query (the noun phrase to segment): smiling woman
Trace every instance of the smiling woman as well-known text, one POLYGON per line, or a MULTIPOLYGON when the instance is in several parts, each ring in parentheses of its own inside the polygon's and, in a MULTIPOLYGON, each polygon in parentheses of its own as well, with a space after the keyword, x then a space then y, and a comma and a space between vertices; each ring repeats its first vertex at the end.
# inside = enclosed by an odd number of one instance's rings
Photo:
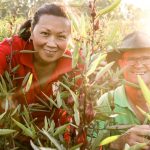
MULTIPOLYGON (((58 5, 52 4, 46 4, 41 6, 34 15, 33 20, 28 20, 21 26, 19 35, 15 35, 11 38, 7 39, 0 43, 0 74, 3 75, 6 70, 12 73, 11 69, 19 65, 18 69, 12 76, 16 79, 17 77, 18 81, 14 80, 14 85, 17 89, 11 99, 16 102, 16 104, 26 105, 28 106, 36 103, 37 104, 42 105, 41 100, 45 103, 49 103, 48 101, 49 97, 56 99, 53 88, 55 83, 62 80, 62 76, 67 73, 73 71, 72 65, 71 52, 67 48, 68 43, 71 32, 71 26, 70 21, 67 17, 66 13, 63 7, 58 5), (24 85, 24 78, 26 78, 28 74, 32 74, 33 76, 31 87, 29 91, 19 90, 22 88, 21 85, 24 85), (28 50, 30 53, 22 53, 22 50, 28 50), (63 56, 64 52, 68 57, 63 56)), ((44 124, 44 118, 46 117, 54 121, 56 128, 64 124, 72 122, 72 117, 63 108, 57 107, 50 105, 41 111, 36 109, 36 110, 31 112, 31 116, 34 121, 34 124, 39 128, 43 128, 44 124)), ((69 126, 67 132, 63 136, 67 146, 71 140, 71 135, 76 135, 75 130, 71 130, 69 126)), ((85 138, 81 135, 82 137, 77 138, 73 143, 77 143, 84 142, 85 138)), ((66 97, 64 102, 66 102, 68 97, 66 97)), ((2 105, 0 110, 3 111, 2 105)), ((19 140, 23 140, 20 137, 19 140)), ((76 77, 74 75, 72 78, 76 77)), ((75 86, 75 82, 73 86, 75 86)))

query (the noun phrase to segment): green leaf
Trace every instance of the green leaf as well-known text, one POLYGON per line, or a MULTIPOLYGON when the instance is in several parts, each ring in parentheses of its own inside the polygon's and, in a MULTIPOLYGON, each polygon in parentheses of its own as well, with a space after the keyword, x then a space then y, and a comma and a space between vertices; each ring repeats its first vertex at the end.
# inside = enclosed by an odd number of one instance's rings
POLYGON ((22 86, 23 88, 26 84, 28 80, 31 73, 29 71, 24 78, 22 82, 22 86))
POLYGON ((58 150, 62 150, 62 147, 58 141, 52 136, 47 132, 44 130, 41 132, 48 137, 51 142, 55 145, 58 150))
POLYGON ((59 109, 62 105, 62 99, 59 91, 58 90, 56 98, 57 102, 57 105, 59 109))
POLYGON ((81 144, 76 145, 70 148, 69 150, 78 150, 79 149, 80 150, 81 145, 82 147, 82 142, 81 144))
POLYGON ((0 75, 2 86, 5 91, 7 91, 7 88, 6 83, 3 77, 1 76, 3 75, 0 75))
POLYGON ((16 130, 8 129, 0 129, 0 136, 5 135, 11 134, 15 132, 16 132, 16 130))
POLYGON ((113 66, 114 62, 112 62, 108 64, 102 68, 100 70, 97 74, 95 80, 96 81, 102 77, 109 69, 113 66))
POLYGON ((102 54, 104 55, 100 54, 94 61, 93 60, 89 67, 88 72, 87 70, 86 76, 88 76, 92 74, 96 69, 97 67, 100 63, 102 61, 106 58, 107 54, 102 54))
POLYGON ((13 112, 11 113, 11 117, 16 114, 17 111, 20 110, 21 106, 21 104, 17 105, 17 106, 13 112))
POLYGON ((24 112, 23 113, 28 123, 29 121, 30 123, 30 119, 29 112, 24 104, 23 109, 24 107, 24 112))
POLYGON ((77 99, 77 95, 67 86, 61 82, 60 83, 61 85, 69 91, 72 96, 73 99, 76 105, 76 107, 79 107, 79 104, 77 99))
POLYGON ((32 141, 31 139, 30 142, 30 143, 33 149, 34 150, 42 150, 38 148, 32 141))
POLYGON ((23 130, 23 134, 32 138, 33 139, 35 139, 36 135, 36 133, 31 130, 31 129, 24 126, 24 125, 12 118, 12 119, 17 126, 23 130))
POLYGON ((45 115, 44 122, 44 129, 47 130, 48 130, 48 121, 46 116, 45 115))
POLYGON ((138 81, 142 92, 146 101, 150 107, 150 91, 146 84, 144 82, 142 78, 138 75, 137 78, 138 76, 138 81))
POLYGON ((94 137, 94 139, 91 146, 92 146, 91 149, 92 150, 96 150, 97 147, 99 147, 100 140, 101 142, 102 140, 106 134, 107 136, 109 131, 107 130, 102 130, 104 131, 99 131, 98 135, 97 135, 95 139, 94 137))
POLYGON ((79 56, 79 46, 78 42, 75 46, 75 47, 73 51, 72 58, 73 56, 72 61, 72 68, 75 68, 78 62, 79 56))
POLYGON ((57 104, 54 102, 54 100, 49 97, 44 93, 42 92, 45 97, 55 106, 58 108, 57 104))
POLYGON ((13 73, 16 72, 16 69, 17 71, 20 66, 18 63, 18 65, 13 68, 12 68, 11 72, 13 73))
POLYGON ((106 138, 100 142, 100 145, 105 145, 110 143, 116 140, 121 136, 119 135, 113 135, 115 136, 111 136, 106 138))
POLYGON ((5 73, 4 73, 6 78, 9 83, 11 87, 12 88, 13 88, 13 84, 9 74, 6 70, 5 73))
POLYGON ((24 89, 26 93, 27 92, 28 92, 31 86, 33 75, 34 74, 30 74, 29 78, 26 85, 24 89))
POLYGON ((5 112, 0 115, 0 120, 5 116, 6 112, 5 112))
POLYGON ((101 17, 101 16, 110 12, 113 10, 120 4, 121 0, 115 0, 111 5, 103 9, 98 12, 96 17, 101 17))
POLYGON ((146 112, 142 109, 140 107, 136 106, 143 115, 150 121, 150 114, 146 112))
POLYGON ((27 54, 32 53, 37 53, 37 51, 29 50, 21 50, 20 53, 29 53, 27 54))
POLYGON ((54 133, 55 125, 55 123, 53 119, 50 124, 50 127, 48 131, 52 133, 54 133))
POLYGON ((57 136, 56 135, 64 133, 64 132, 69 125, 69 123, 67 124, 65 124, 57 128, 56 129, 56 130, 53 135, 53 136, 57 136))
POLYGON ((137 144, 132 146, 127 150, 140 150, 144 148, 147 144, 145 143, 139 143, 137 144))
POLYGON ((80 123, 80 117, 78 108, 75 103, 73 109, 74 107, 74 118, 77 125, 81 124, 80 123))

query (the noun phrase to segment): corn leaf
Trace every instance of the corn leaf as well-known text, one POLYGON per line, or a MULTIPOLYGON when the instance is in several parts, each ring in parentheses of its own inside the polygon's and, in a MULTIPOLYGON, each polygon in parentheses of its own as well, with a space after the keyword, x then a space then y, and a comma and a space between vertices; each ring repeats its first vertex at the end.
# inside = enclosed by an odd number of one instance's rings
POLYGON ((100 145, 106 145, 116 140, 121 136, 119 135, 113 135, 115 136, 111 136, 106 138, 100 142, 100 145))

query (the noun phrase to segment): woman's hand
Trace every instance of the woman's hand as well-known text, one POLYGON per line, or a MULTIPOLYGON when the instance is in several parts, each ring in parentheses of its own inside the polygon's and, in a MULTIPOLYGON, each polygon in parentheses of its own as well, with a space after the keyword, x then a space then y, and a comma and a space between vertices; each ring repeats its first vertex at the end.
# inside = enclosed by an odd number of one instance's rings
POLYGON ((110 144, 110 148, 117 150, 123 150, 126 143, 130 146, 137 145, 135 144, 142 143, 147 143, 147 145, 142 149, 145 150, 149 150, 150 148, 150 142, 148 138, 149 136, 150 138, 150 126, 148 125, 139 125, 135 126, 131 128, 119 138, 115 141, 110 144))

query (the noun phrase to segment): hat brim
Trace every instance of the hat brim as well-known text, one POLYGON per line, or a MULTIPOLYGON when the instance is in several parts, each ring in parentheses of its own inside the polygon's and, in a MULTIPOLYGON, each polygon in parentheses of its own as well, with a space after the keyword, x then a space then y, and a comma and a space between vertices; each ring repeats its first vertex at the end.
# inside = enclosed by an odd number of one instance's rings
POLYGON ((117 64, 118 60, 122 57, 121 56, 124 52, 138 50, 139 49, 140 50, 145 49, 149 49, 150 51, 150 47, 145 47, 141 48, 122 48, 114 49, 110 50, 107 54, 106 61, 109 63, 113 61, 115 62, 112 68, 115 69, 119 66, 117 64))

